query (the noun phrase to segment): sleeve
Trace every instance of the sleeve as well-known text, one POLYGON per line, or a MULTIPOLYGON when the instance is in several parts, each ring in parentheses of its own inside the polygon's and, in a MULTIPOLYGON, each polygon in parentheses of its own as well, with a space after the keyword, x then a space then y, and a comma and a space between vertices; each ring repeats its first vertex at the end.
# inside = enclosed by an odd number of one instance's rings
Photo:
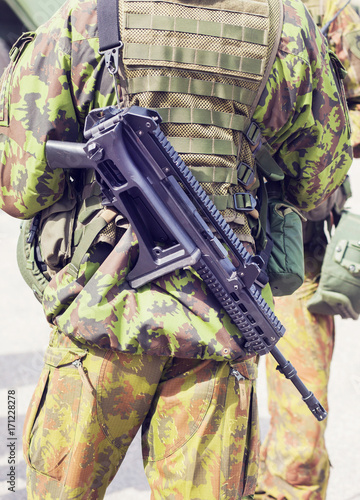
POLYGON ((69 0, 55 16, 34 33, 26 34, 17 42, 10 53, 11 61, 2 78, 0 100, 0 208, 12 216, 25 219, 50 206, 60 199, 64 191, 65 178, 63 169, 51 170, 46 163, 45 146, 47 139, 78 142, 83 140, 82 132, 85 118, 91 108, 104 106, 115 101, 111 76, 102 78, 105 66, 103 58, 98 52, 98 43, 96 5, 95 0, 69 0))
POLYGON ((275 62, 255 113, 254 118, 262 130, 263 137, 270 147, 270 152, 285 173, 285 190, 288 200, 301 210, 308 211, 318 206, 341 185, 352 162, 352 150, 350 140, 350 128, 347 107, 342 83, 339 79, 338 61, 330 51, 325 40, 317 28, 303 4, 294 0, 285 0, 283 32, 275 62))
POLYGON ((0 208, 14 217, 29 218, 39 211, 51 205, 62 197, 64 186, 64 172, 59 169, 53 172, 47 167, 45 155, 45 142, 47 138, 57 139, 78 140, 78 127, 70 91, 68 56, 62 52, 54 39, 50 39, 43 33, 30 33, 22 36, 16 43, 10 53, 10 63, 3 75, 1 83, 1 114, 0 131, 1 135, 0 150, 1 159, 0 168, 0 208))
POLYGON ((344 82, 345 92, 349 109, 352 132, 352 144, 355 158, 360 158, 360 55, 360 48, 359 44, 360 30, 360 16, 350 3, 342 10, 340 2, 332 2, 328 1, 326 4, 326 11, 324 17, 324 24, 330 21, 327 37, 329 45, 339 58, 347 72, 344 82))

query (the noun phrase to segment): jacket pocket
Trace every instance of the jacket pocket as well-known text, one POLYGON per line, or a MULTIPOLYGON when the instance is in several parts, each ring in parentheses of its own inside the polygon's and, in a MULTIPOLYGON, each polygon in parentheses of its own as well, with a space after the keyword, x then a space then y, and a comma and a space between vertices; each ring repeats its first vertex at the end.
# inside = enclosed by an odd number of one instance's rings
POLYGON ((27 32, 22 34, 12 47, 9 53, 10 61, 9 65, 5 68, 0 81, 0 126, 9 126, 9 116, 10 94, 10 90, 12 87, 12 83, 14 70, 21 56, 29 42, 33 41, 37 35, 33 32, 27 32))

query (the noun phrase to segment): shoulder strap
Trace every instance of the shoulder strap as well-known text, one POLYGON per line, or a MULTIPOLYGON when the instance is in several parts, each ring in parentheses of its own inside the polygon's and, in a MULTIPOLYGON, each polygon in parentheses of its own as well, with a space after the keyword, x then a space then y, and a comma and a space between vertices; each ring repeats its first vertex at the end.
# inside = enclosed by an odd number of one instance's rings
POLYGON ((119 64, 119 52, 123 45, 120 34, 119 19, 119 4, 118 0, 98 0, 97 5, 98 24, 99 44, 99 53, 105 55, 105 63, 108 71, 114 78, 114 83, 118 104, 120 103, 117 85, 116 82, 116 76, 118 72, 119 64))
POLYGON ((100 44, 99 52, 104 53, 108 50, 117 47, 121 45, 121 41, 119 25, 119 4, 118 0, 98 0, 97 3, 98 28, 99 36, 99 46, 100 44))

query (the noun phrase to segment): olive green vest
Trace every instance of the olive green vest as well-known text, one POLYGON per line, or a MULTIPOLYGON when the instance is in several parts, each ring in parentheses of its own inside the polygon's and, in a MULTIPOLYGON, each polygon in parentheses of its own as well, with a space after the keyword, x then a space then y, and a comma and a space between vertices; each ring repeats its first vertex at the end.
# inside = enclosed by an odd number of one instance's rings
MULTIPOLYGON (((282 27, 282 5, 280 0, 223 0, 175 1, 119 0, 120 30, 124 45, 120 64, 124 106, 135 105, 156 109, 161 114, 163 131, 241 240, 254 244, 254 228, 259 235, 259 219, 252 217, 256 191, 259 185, 253 149, 257 148, 256 161, 262 172, 269 175, 268 166, 262 166, 261 157, 271 166, 271 158, 261 146, 261 135, 258 126, 251 119, 274 60, 282 27)), ((76 277, 83 256, 94 241, 104 241, 114 243, 117 237, 113 221, 109 225, 102 215, 99 191, 92 173, 86 175, 80 201, 69 195, 41 214, 39 245, 50 276, 71 260, 68 272, 76 277)), ((37 239, 28 241, 33 221, 23 224, 18 247, 19 266, 24 278, 40 301, 49 276, 42 272, 34 256, 37 239)))
POLYGON ((257 178, 253 149, 261 144, 261 135, 258 126, 251 119, 265 84, 276 54, 282 27, 282 3, 278 0, 209 0, 177 1, 119 0, 120 29, 123 46, 120 64, 124 106, 136 105, 156 109, 162 117, 162 130, 220 211, 243 241, 254 242, 251 230, 255 220, 248 213, 253 213, 255 192, 259 185, 257 178))

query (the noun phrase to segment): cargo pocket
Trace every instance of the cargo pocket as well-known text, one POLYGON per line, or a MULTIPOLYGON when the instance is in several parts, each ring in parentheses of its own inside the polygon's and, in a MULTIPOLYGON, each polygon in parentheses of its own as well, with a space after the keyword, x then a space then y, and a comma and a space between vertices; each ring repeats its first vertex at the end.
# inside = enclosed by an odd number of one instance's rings
POLYGON ((9 109, 10 99, 9 99, 13 76, 14 69, 27 44, 33 40, 36 36, 34 32, 26 32, 16 41, 9 53, 10 63, 4 71, 0 81, 0 126, 9 126, 9 109))
POLYGON ((78 348, 70 349, 49 347, 45 354, 45 364, 38 384, 31 401, 24 425, 24 456, 27 463, 33 471, 47 476, 59 481, 63 478, 67 470, 75 438, 83 383, 75 362, 85 357, 88 351, 78 348))
POLYGON ((155 412, 148 416, 143 428, 144 432, 143 440, 144 450, 144 458, 151 461, 158 461, 170 456, 184 446, 199 429, 205 418, 212 401, 215 384, 215 376, 217 369, 217 364, 210 361, 201 363, 197 367, 160 384, 156 400, 151 404, 155 412))

